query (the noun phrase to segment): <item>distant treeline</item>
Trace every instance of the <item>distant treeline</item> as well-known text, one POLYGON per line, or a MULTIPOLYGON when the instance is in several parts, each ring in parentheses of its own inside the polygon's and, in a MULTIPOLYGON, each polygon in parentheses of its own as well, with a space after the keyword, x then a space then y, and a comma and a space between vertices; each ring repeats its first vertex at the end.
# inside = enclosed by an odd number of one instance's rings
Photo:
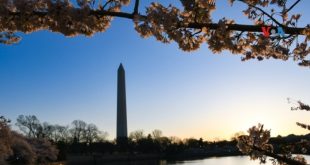
MULTIPOLYGON (((236 146, 237 142, 234 137, 229 141, 206 141, 201 138, 197 139, 193 138, 183 139, 176 137, 164 137, 161 130, 155 130, 146 135, 143 130, 138 130, 131 132, 128 138, 115 140, 107 140, 108 133, 100 131, 95 124, 88 124, 81 120, 74 120, 70 126, 55 125, 45 122, 41 123, 37 117, 32 115, 27 116, 21 115, 17 118, 16 124, 22 133, 21 134, 11 130, 9 125, 9 121, 2 117, 0 121, 0 129, 2 136, 0 136, 0 151, 9 151, 4 153, 8 153, 7 156, 0 156, 0 162, 8 162, 11 164, 30 164, 34 162, 38 162, 59 161, 66 160, 68 155, 98 155, 102 156, 109 155, 132 154, 130 155, 149 154, 157 155, 161 158, 181 159, 201 157, 212 156, 228 156, 241 154, 236 146), (3 128, 7 128, 6 134, 11 134, 6 137, 3 128), (34 154, 26 154, 29 152, 34 154), (21 144, 20 139, 23 139, 21 144), (26 145, 28 148, 24 149, 26 145), (19 139, 14 141, 14 139, 19 139)), ((279 136, 270 139, 270 143, 274 146, 276 153, 286 149, 282 147, 293 145, 299 142, 303 139, 310 139, 310 135, 299 136, 291 135, 284 137, 279 136)), ((295 148, 295 154, 302 149, 295 148)))

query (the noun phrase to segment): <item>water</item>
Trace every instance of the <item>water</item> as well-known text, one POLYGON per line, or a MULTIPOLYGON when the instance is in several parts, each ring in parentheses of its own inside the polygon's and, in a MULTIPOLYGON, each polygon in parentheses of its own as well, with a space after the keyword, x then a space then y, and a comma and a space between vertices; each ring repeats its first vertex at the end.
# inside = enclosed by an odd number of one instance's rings
MULTIPOLYGON (((213 157, 200 160, 184 161, 176 161, 172 162, 166 161, 162 162, 162 164, 159 163, 159 165, 260 165, 258 160, 249 160, 251 159, 247 156, 232 156, 228 157, 213 157)), ((310 161, 310 156, 305 156, 305 157, 309 163, 310 161)), ((272 165, 271 161, 267 161, 269 162, 264 165, 272 165)))
MULTIPOLYGON (((246 156, 232 156, 230 157, 213 157, 200 160, 185 161, 167 162, 166 165, 259 165, 259 161, 255 160, 257 161, 250 160, 250 158, 246 156)), ((267 163, 266 165, 271 165, 271 163, 267 163)), ((163 165, 165 165, 164 163, 163 165)))
MULTIPOLYGON (((125 162, 127 161, 117 162, 99 163, 96 165, 260 165, 258 160, 252 160, 247 156, 231 156, 227 157, 212 157, 203 159, 186 161, 171 161, 163 160, 157 161, 153 160, 137 161, 125 162)), ((309 163, 310 161, 310 156, 305 156, 305 157, 309 163)), ((263 165, 272 165, 271 161, 266 161, 268 162, 267 163, 263 165)))

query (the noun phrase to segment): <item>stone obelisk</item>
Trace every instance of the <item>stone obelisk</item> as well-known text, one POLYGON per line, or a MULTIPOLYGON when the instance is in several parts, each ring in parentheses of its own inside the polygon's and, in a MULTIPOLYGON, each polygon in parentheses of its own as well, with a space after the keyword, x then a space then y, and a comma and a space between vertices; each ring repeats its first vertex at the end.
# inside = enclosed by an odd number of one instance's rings
POLYGON ((118 73, 117 88, 117 136, 116 136, 118 140, 127 138, 127 123, 126 104, 126 97, 125 78, 125 71, 122 64, 121 63, 118 69, 118 73))

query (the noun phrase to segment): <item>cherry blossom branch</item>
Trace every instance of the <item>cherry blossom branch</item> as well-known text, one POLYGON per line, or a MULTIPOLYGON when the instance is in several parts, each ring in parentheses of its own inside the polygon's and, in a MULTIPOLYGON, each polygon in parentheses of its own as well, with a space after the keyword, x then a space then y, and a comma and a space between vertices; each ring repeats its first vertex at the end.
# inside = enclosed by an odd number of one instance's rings
MULTIPOLYGON (((90 10, 89 14, 91 15, 100 16, 112 16, 116 17, 129 19, 133 20, 135 18, 134 17, 133 13, 119 12, 115 12, 103 10, 90 10)), ((226 24, 227 30, 239 31, 258 32, 262 32, 262 26, 258 25, 254 25, 236 24, 226 24)), ((209 29, 218 29, 220 25, 217 23, 190 23, 187 25, 180 25, 179 28, 186 28, 201 29, 205 27, 209 29)), ((306 28, 296 27, 291 27, 283 26, 283 28, 286 34, 304 35, 303 32, 306 28)), ((48 12, 40 12, 34 11, 30 14, 42 17, 48 15, 48 12)), ((17 15, 22 15, 22 13, 18 12, 10 12, 10 15, 14 16, 17 15)), ((145 19, 148 18, 144 15, 139 14, 139 18, 141 19, 145 19)), ((278 28, 275 26, 271 26, 271 28, 278 28)))
MULTIPOLYGON (((260 25, 253 25, 235 24, 226 24, 227 30, 240 31, 257 32, 262 32, 262 26, 260 25)), ((198 29, 205 27, 209 28, 210 29, 217 29, 219 26, 219 24, 215 23, 207 23, 203 24, 199 23, 190 23, 187 27, 191 28, 198 29)), ((290 34, 303 35, 303 33, 302 33, 305 29, 306 28, 294 27, 290 27, 284 26, 283 28, 286 34, 290 34)), ((278 28, 275 26, 271 26, 271 28, 278 28)))
POLYGON ((265 15, 268 17, 274 22, 278 25, 282 27, 285 25, 283 25, 279 22, 273 17, 269 14, 260 8, 254 5, 247 3, 243 0, 239 0, 239 1, 244 3, 251 7, 256 9, 260 11, 265 15))
POLYGON ((310 126, 309 125, 297 122, 296 123, 297 125, 305 129, 310 130, 310 126))
POLYGON ((310 106, 309 105, 304 103, 301 101, 297 101, 297 107, 291 107, 291 110, 301 110, 310 111, 310 106))
POLYGON ((255 150, 261 152, 265 155, 276 159, 289 164, 292 165, 305 165, 304 163, 288 158, 287 157, 272 153, 255 146, 252 146, 253 150, 255 150))

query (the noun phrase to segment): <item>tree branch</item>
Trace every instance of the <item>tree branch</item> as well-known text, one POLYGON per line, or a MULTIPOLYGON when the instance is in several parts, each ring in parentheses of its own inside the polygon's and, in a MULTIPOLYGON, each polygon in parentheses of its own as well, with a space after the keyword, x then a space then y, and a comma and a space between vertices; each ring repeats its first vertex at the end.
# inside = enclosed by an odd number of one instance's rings
MULTIPOLYGON (((88 13, 91 15, 100 16, 112 16, 116 17, 129 19, 133 20, 135 16, 131 13, 121 12, 114 12, 103 10, 92 10, 88 13)), ((258 32, 262 32, 262 26, 258 25, 254 25, 234 24, 226 24, 227 30, 238 31, 258 32)), ((201 29, 205 27, 209 29, 214 29, 212 30, 218 29, 220 25, 217 23, 190 23, 187 25, 180 25, 179 28, 186 28, 201 29)), ((303 35, 303 31, 307 28, 293 27, 291 27, 283 26, 283 29, 286 34, 297 35, 303 35)), ((42 17, 48 15, 48 12, 38 12, 34 11, 29 15, 34 15, 42 17)), ((16 12, 10 12, 10 15, 15 16, 26 16, 22 14, 24 13, 16 12)), ((148 18, 144 15, 140 15, 139 13, 139 18, 143 20, 147 19, 148 18)), ((271 26, 271 28, 278 28, 275 26, 271 26)))
MULTIPOLYGON (((257 32, 262 32, 262 26, 260 25, 253 25, 235 24, 227 24, 227 30, 240 31, 257 32)), ((191 23, 186 27, 190 28, 199 29, 205 27, 211 29, 217 29, 219 26, 219 24, 215 23, 204 23, 206 24, 198 23, 191 23)), ((284 26, 283 29, 287 35, 288 34, 303 35, 302 33, 305 28, 296 27, 288 27, 284 26)), ((271 26, 271 28, 278 28, 275 26, 271 26)))
POLYGON ((274 154, 274 153, 263 150, 261 148, 254 146, 252 146, 254 150, 256 150, 263 153, 265 155, 276 159, 289 164, 290 165, 305 165, 305 164, 300 162, 293 159, 288 158, 277 154, 274 154))
POLYGON ((102 9, 104 9, 108 4, 112 2, 113 1, 109 0, 103 5, 102 9))
POLYGON ((282 13, 285 14, 287 13, 297 5, 301 0, 297 0, 291 7, 284 11, 286 12, 282 13))
POLYGON ((139 6, 139 0, 136 0, 135 3, 133 15, 138 14, 139 6))
POLYGON ((129 13, 121 12, 114 12, 103 10, 94 10, 90 11, 91 16, 92 15, 107 16, 113 16, 122 18, 133 19, 133 14, 129 13))
POLYGON ((260 8, 254 5, 252 5, 248 3, 247 3, 243 0, 239 0, 239 1, 244 3, 251 7, 256 9, 260 11, 267 16, 274 22, 278 25, 282 27, 284 27, 284 25, 283 25, 274 18, 269 14, 260 8))

